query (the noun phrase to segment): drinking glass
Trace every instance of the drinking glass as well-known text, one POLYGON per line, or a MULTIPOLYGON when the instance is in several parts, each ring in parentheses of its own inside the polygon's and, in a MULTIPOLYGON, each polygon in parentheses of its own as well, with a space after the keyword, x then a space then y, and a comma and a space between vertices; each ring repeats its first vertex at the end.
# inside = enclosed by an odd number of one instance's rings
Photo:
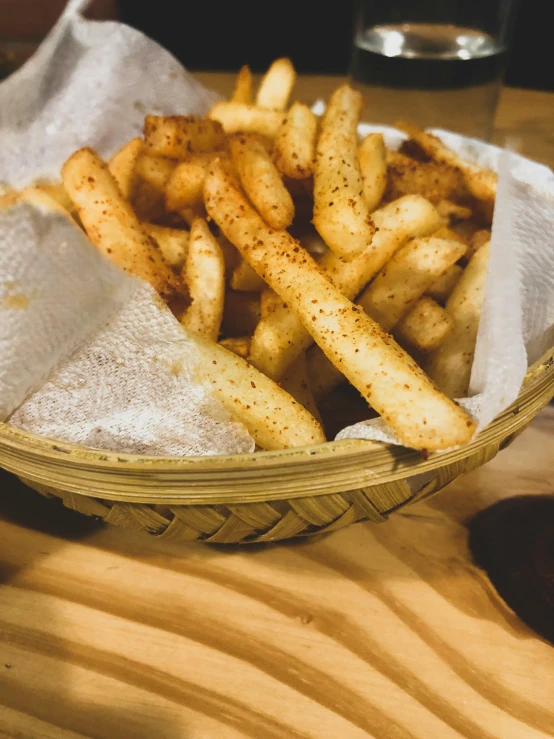
POLYGON ((440 127, 474 137, 489 140, 492 133, 496 108, 505 68, 509 44, 514 23, 517 0, 359 0, 357 4, 350 74, 352 83, 366 95, 364 118, 372 122, 392 125, 399 119, 409 120, 423 127, 440 127))

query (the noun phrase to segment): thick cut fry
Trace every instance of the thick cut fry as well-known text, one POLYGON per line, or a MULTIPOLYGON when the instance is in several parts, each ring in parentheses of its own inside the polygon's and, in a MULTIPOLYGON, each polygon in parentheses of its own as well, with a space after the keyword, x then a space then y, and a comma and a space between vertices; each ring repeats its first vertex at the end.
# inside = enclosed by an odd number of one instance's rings
POLYGON ((436 137, 423 131, 415 125, 404 122, 400 122, 395 125, 408 134, 434 161, 444 163, 457 168, 462 172, 467 187, 473 196, 480 200, 494 202, 496 194, 497 176, 494 172, 463 160, 460 156, 449 149, 436 137))
POLYGON ((344 376, 332 363, 318 345, 314 345, 306 352, 308 368, 308 374, 314 398, 318 402, 324 398, 337 387, 347 380, 344 376))
POLYGON ((457 241, 450 241, 429 237, 430 238, 415 239, 399 249, 358 300, 358 304, 386 331, 390 331, 432 284, 439 277, 464 254, 466 247, 457 241))
POLYGON ((310 109, 302 103, 296 102, 290 108, 282 125, 277 132, 274 148, 274 160, 278 170, 291 179, 295 180, 309 178, 313 173, 317 127, 317 119, 310 109))
POLYGON ((292 62, 287 58, 280 58, 273 62, 264 76, 259 87, 256 98, 256 103, 259 107, 264 108, 281 111, 285 110, 296 79, 296 73, 292 62))
MULTIPOLYGON (((432 203, 419 196, 407 196, 374 212, 373 219, 378 228, 371 245, 363 254, 349 262, 344 261, 331 251, 323 255, 318 263, 339 290, 350 299, 354 299, 370 280, 385 264, 399 247, 409 238, 425 236, 437 230, 442 221, 432 203)), ((279 379, 291 362, 313 342, 311 336, 290 306, 279 306, 273 314, 259 322, 253 337, 250 361, 262 371, 275 379, 279 379)))
POLYGON ((408 446, 424 449, 440 449, 467 442, 473 433, 475 424, 464 411, 438 391, 417 364, 370 318, 341 294, 312 259, 287 232, 269 229, 250 205, 222 164, 217 161, 207 176, 204 190, 206 206, 210 215, 251 265, 268 283, 299 315, 314 339, 330 359, 408 446))
POLYGON ((221 149, 224 144, 224 132, 221 124, 216 121, 195 116, 156 116, 150 115, 145 118, 144 130, 145 142, 145 149, 148 154, 173 159, 185 159, 192 153, 198 153, 209 152, 221 149))
POLYGON ((302 353, 288 369, 279 385, 287 391, 290 395, 316 418, 320 424, 322 423, 318 408, 311 389, 307 363, 306 354, 302 353))
POLYGON ((209 383, 214 394, 228 411, 245 425, 257 445, 267 450, 281 449, 323 443, 325 438, 322 428, 309 412, 298 403, 284 390, 241 358, 226 349, 222 346, 200 336, 192 335, 202 359, 202 379, 209 383))
POLYGON ((267 288, 267 284, 259 276, 245 260, 241 260, 233 273, 230 284, 232 289, 245 292, 260 292, 267 288))
POLYGON ((218 343, 230 351, 246 360, 250 350, 251 337, 247 336, 241 337, 230 337, 222 340, 218 343))
POLYGON ((260 311, 262 320, 278 308, 283 306, 283 302, 279 295, 272 290, 268 288, 261 292, 260 297, 260 311))
POLYGON ((227 337, 234 337, 248 335, 252 335, 260 319, 260 293, 252 293, 238 292, 230 290, 226 292, 225 297, 223 319, 221 329, 223 335, 227 337))
POLYGON ((456 264, 449 268, 426 290, 425 294, 429 297, 442 304, 446 302, 460 278, 463 272, 463 268, 456 264))
POLYGON ((231 97, 231 101, 239 103, 250 104, 252 103, 253 82, 252 73, 248 65, 244 65, 238 72, 235 88, 231 97))
POLYGON ((147 155, 143 155, 138 158, 136 165, 136 171, 139 177, 150 185, 158 192, 164 193, 168 182, 176 167, 175 162, 165 158, 147 155))
POLYGON ((142 223, 143 227, 150 236, 155 239, 161 251, 166 262, 180 271, 185 263, 188 251, 189 239, 190 235, 187 230, 170 228, 149 223, 142 223))
POLYGON ((484 293, 489 255, 489 245, 485 245, 478 250, 469 263, 447 302, 446 310, 454 322, 454 328, 449 336, 429 358, 427 369, 430 376, 441 390, 451 398, 461 398, 467 396, 484 293))
POLYGON ((358 149, 358 156, 363 182, 363 193, 367 207, 370 213, 374 211, 379 205, 387 186, 387 169, 386 152, 383 135, 378 133, 372 133, 367 135, 361 143, 358 149))
POLYGON ((217 341, 219 334, 223 313, 225 289, 225 267, 222 252, 216 239, 211 233, 205 219, 196 219, 191 227, 189 247, 183 276, 188 286, 191 298, 191 303, 181 320, 182 325, 189 330, 213 341, 217 341))
POLYGON ((346 260, 350 260, 368 248, 376 230, 363 197, 363 185, 358 156, 357 126, 362 106, 362 95, 346 84, 334 91, 329 101, 321 125, 321 131, 317 144, 314 171, 314 212, 313 223, 329 248, 346 260))
POLYGON ((142 227, 129 204, 122 196, 116 183, 107 166, 92 149, 85 148, 78 151, 67 160, 62 169, 63 183, 68 194, 77 207, 82 222, 91 241, 123 269, 148 281, 166 301, 183 291, 183 285, 164 259, 159 248, 142 227))
POLYGON ((209 118, 220 123, 227 134, 239 132, 260 134, 270 139, 274 139, 285 117, 284 112, 269 110, 252 105, 228 101, 220 101, 213 106, 209 114, 209 118))
POLYGON ((284 229, 290 225, 294 217, 294 205, 291 197, 284 185, 278 172, 269 155, 263 146, 256 138, 244 135, 238 134, 230 139, 230 149, 233 163, 246 193, 266 223, 271 227, 277 229, 284 229))
POLYGON ((468 207, 460 205, 444 198, 438 202, 436 207, 438 212, 448 225, 452 225, 459 221, 467 220, 471 218, 473 214, 472 210, 468 207))
POLYGON ((386 199, 395 199, 407 194, 419 194, 428 199, 435 204, 444 199, 456 200, 467 194, 462 174, 457 168, 447 164, 430 161, 426 162, 418 161, 398 152, 388 152, 388 180, 387 191, 385 195, 386 199))
POLYGON ((137 160, 144 150, 144 141, 140 138, 134 138, 124 145, 110 160, 108 164, 111 173, 117 183, 122 195, 125 199, 130 201, 135 196, 139 178, 135 168, 137 160))
POLYGON ((171 174, 165 186, 165 207, 170 212, 178 212, 186 208, 197 208, 203 204, 202 188, 208 168, 214 157, 208 155, 192 155, 190 158, 178 164, 171 174))
POLYGON ((452 331, 454 326, 453 321, 445 309, 432 299, 424 296, 418 300, 411 310, 399 321, 394 330, 394 336, 400 344, 416 350, 422 353, 428 353, 438 348, 452 331))

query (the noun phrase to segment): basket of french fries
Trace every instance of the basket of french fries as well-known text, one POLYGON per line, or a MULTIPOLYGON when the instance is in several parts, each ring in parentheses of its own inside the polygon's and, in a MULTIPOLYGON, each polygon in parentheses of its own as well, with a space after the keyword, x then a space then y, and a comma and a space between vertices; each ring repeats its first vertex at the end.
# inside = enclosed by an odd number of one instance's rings
MULTIPOLYGON (((409 124, 398 124, 404 142, 394 150, 379 131, 359 136, 362 96, 346 84, 333 91, 320 118, 303 102, 289 103, 296 75, 289 59, 273 63, 254 94, 250 69, 241 69, 232 98, 214 103, 205 116, 146 114, 143 131, 105 160, 92 147, 80 147, 62 164, 61 179, 4 192, 2 208, 51 213, 109 268, 143 280, 157 309, 195 356, 194 376, 241 439, 240 453, 170 454, 133 453, 98 439, 98 444, 51 431, 32 395, 0 424, 0 464, 46 496, 61 498, 67 506, 111 523, 182 541, 263 542, 329 531, 362 520, 380 522, 396 510, 437 492, 455 478, 482 465, 512 441, 554 395, 553 350, 547 350, 529 367, 516 400, 483 425, 469 395, 491 251, 491 226, 497 191, 497 173, 464 158, 436 137, 409 124)), ((5 311, 26 308, 10 286, 3 303, 5 311)), ((53 379, 47 392, 63 392, 61 379, 53 379)), ((182 365, 174 359, 167 372, 178 376, 182 365)))

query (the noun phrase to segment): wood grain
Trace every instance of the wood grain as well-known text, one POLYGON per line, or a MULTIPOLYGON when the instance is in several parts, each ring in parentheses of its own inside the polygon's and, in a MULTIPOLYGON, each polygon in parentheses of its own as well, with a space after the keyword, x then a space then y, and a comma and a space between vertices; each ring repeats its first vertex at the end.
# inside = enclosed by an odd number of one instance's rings
POLYGON ((554 650, 528 630, 496 595, 485 575, 470 563, 465 523, 471 515, 504 495, 552 493, 554 408, 550 405, 512 446, 488 465, 451 485, 442 495, 397 514, 384 525, 359 524, 323 537, 280 545, 242 547, 175 545, 130 532, 104 527, 33 494, 4 473, 0 481, 0 737, 192 737, 196 739, 219 737, 294 738, 298 737, 423 739, 456 737, 518 739, 554 736, 554 650))

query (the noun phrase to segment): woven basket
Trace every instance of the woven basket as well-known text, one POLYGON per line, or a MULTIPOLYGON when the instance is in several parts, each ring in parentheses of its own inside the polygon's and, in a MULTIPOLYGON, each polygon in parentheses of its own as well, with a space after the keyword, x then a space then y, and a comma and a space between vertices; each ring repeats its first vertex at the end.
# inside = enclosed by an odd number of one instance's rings
POLYGON ((182 458, 164 458, 105 453, 34 436, 0 423, 0 466, 20 477, 22 481, 45 496, 61 498, 66 506, 116 525, 149 532, 160 537, 182 541, 200 540, 214 543, 265 542, 331 531, 361 520, 381 522, 394 511, 438 492, 454 479, 483 465, 509 444, 554 396, 554 348, 529 371, 518 399, 468 445, 451 452, 430 454, 427 458, 414 451, 380 443, 351 440, 298 449, 233 456, 182 458))

